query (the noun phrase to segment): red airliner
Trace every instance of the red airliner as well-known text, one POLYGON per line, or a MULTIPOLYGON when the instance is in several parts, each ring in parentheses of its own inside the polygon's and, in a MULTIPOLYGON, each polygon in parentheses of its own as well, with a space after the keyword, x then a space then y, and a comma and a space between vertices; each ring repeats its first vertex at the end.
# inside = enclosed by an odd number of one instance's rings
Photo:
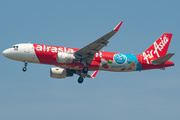
POLYGON ((170 53, 166 54, 173 34, 165 33, 156 40, 146 51, 141 54, 137 55, 126 54, 122 53, 106 52, 100 50, 109 43, 109 39, 118 31, 123 22, 120 22, 112 31, 103 36, 86 46, 80 49, 65 47, 47 45, 35 44, 25 43, 27 44, 17 44, 10 48, 3 51, 3 55, 8 58, 14 60, 21 61, 25 63, 25 67, 23 69, 24 73, 27 69, 27 63, 35 63, 52 65, 57 66, 50 69, 51 77, 56 78, 61 78, 70 77, 74 74, 79 75, 78 82, 81 83, 84 81, 84 78, 94 78, 99 70, 111 71, 118 72, 122 72, 139 71, 153 69, 160 69, 165 70, 165 67, 174 66, 174 62, 168 61, 175 53, 170 53), (91 75, 88 74, 88 71, 96 71, 91 75))

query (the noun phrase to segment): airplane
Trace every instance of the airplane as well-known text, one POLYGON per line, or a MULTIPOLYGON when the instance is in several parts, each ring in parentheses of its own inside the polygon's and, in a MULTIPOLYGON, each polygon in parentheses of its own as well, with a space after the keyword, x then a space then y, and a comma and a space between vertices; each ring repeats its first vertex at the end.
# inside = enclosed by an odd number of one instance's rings
POLYGON ((165 70, 165 66, 166 67, 174 66, 174 62, 168 61, 175 53, 170 53, 166 54, 173 34, 169 33, 165 33, 158 38, 147 50, 142 53, 138 55, 111 52, 99 51, 109 43, 109 39, 117 32, 122 25, 123 21, 121 21, 112 31, 103 36, 91 43, 81 49, 66 47, 55 46, 38 44, 24 43, 14 45, 10 48, 3 51, 3 55, 8 58, 13 60, 20 61, 24 62, 24 66, 22 70, 25 72, 27 69, 27 63, 31 63, 45 64, 57 66, 50 68, 50 76, 53 78, 62 78, 71 77, 75 74, 79 75, 78 82, 83 84, 84 78, 94 78, 99 70, 118 72, 143 71, 142 70, 158 69, 165 70), (96 71, 91 75, 89 75, 88 71, 96 71))

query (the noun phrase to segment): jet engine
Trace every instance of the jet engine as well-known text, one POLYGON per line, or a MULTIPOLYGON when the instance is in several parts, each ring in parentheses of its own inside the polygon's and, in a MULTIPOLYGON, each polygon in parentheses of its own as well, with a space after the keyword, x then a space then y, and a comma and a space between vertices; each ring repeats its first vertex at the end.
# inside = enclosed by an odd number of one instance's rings
POLYGON ((60 63, 72 63, 73 61, 74 59, 75 61, 75 58, 73 54, 63 52, 59 52, 58 54, 57 52, 57 62, 60 63))
POLYGON ((63 78, 73 76, 73 73, 68 72, 66 69, 60 68, 56 67, 58 68, 51 68, 50 70, 50 74, 52 78, 63 78))

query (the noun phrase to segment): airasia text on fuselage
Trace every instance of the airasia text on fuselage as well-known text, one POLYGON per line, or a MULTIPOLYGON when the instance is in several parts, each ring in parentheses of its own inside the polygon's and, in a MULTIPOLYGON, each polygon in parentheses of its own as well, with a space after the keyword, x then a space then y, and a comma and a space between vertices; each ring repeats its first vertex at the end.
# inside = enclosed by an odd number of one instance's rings
MULTIPOLYGON (((64 47, 50 46, 48 45, 36 45, 34 46, 37 51, 50 52, 55 53, 62 52, 73 53, 78 50, 79 50, 79 49, 64 47)), ((95 56, 97 57, 99 57, 97 56, 102 57, 102 53, 100 50, 98 53, 97 52, 95 56)))
POLYGON ((63 52, 74 53, 74 51, 77 51, 71 48, 63 47, 50 46, 46 45, 37 45, 35 49, 38 51, 49 52, 55 53, 59 52, 63 52))

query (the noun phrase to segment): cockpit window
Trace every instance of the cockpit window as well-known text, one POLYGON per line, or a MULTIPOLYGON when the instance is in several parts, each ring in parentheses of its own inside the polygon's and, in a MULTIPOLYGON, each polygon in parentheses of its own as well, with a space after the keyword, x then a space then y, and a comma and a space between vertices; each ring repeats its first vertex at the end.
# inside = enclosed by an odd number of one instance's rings
POLYGON ((18 46, 12 46, 12 48, 18 48, 18 46))

